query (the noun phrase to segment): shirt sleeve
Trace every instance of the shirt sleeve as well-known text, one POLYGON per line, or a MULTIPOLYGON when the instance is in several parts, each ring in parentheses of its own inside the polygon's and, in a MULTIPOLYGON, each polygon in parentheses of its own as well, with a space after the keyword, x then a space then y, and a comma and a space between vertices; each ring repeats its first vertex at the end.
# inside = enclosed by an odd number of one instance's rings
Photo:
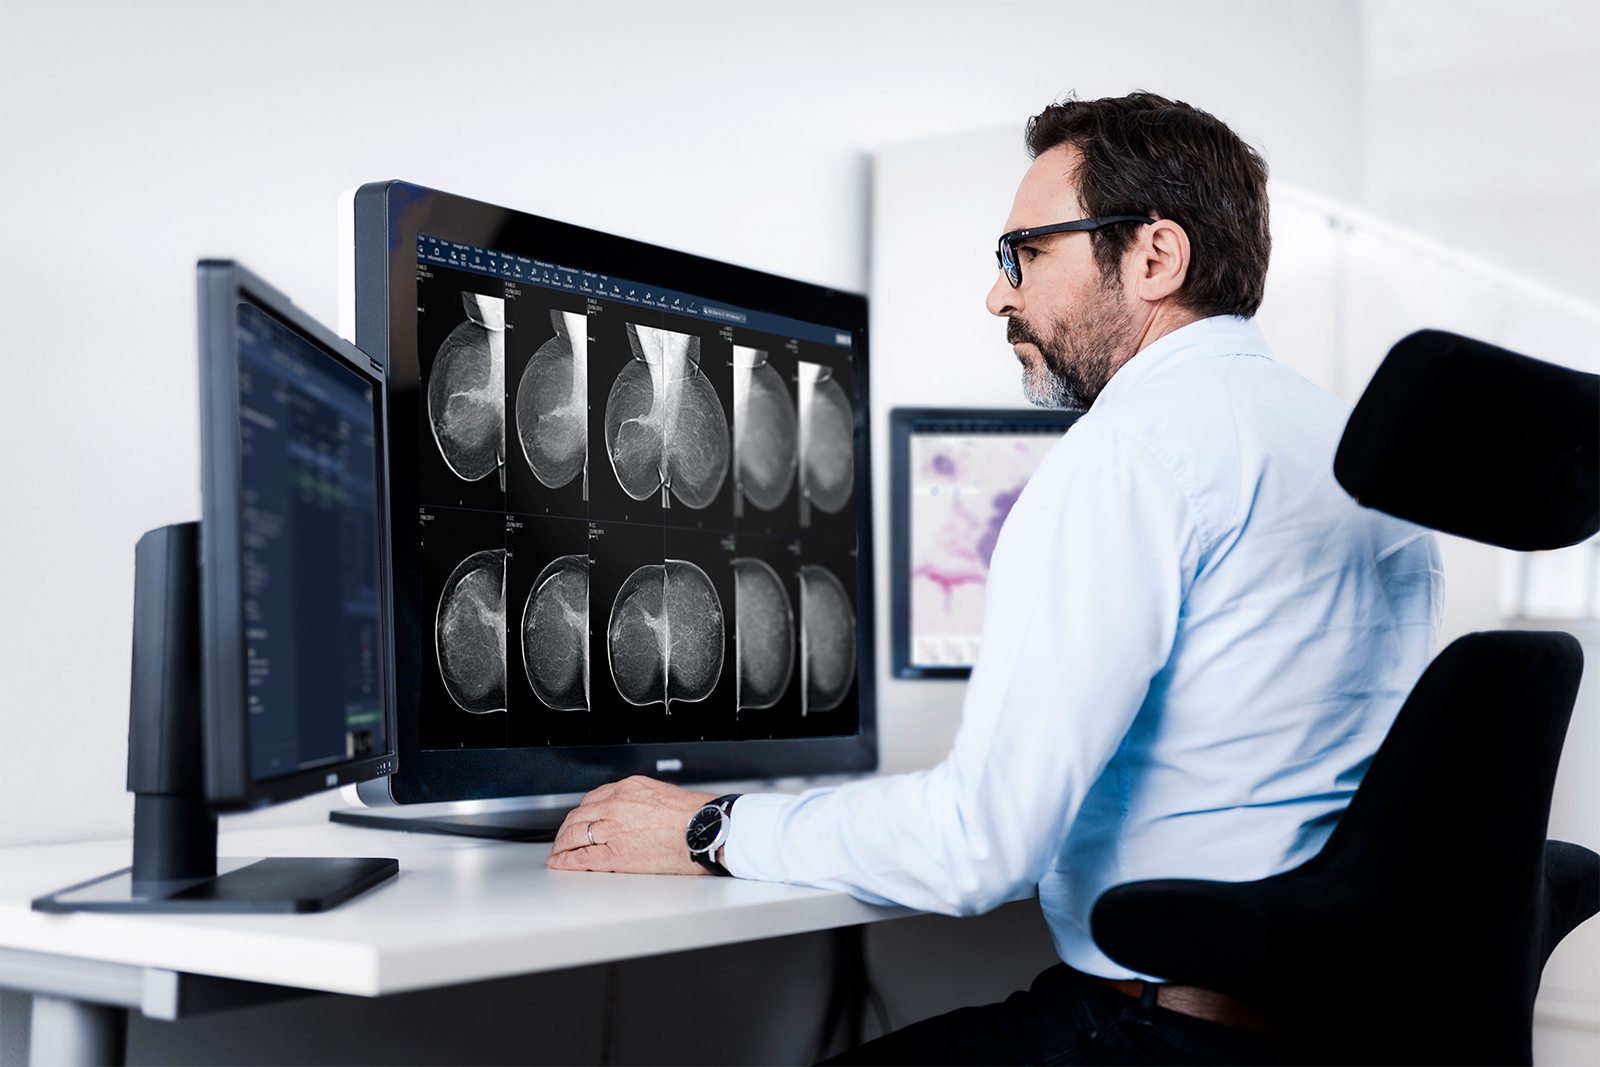
POLYGON ((737 876, 845 891, 860 899, 950 914, 972 914, 990 909, 1039 883, 1057 856, 1087 793, 1113 756, 1172 650, 1181 605, 1201 554, 1199 530, 1184 490, 1140 441, 1091 424, 1092 414, 1081 421, 1046 458, 1008 517, 994 552, 987 588, 983 639, 951 755, 930 770, 811 790, 798 796, 753 793, 737 801, 725 851, 726 866, 737 876))

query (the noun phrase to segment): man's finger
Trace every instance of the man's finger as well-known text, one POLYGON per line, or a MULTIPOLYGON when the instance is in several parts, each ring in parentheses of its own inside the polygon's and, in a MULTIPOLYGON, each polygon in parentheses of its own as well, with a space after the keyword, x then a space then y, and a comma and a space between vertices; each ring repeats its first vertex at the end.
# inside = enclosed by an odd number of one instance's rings
POLYGON ((547 860, 547 866, 554 869, 573 870, 584 870, 589 869, 582 856, 582 852, 586 850, 588 845, 581 849, 572 849, 560 852, 552 852, 547 860))
POLYGON ((547 859, 547 866, 551 868, 571 870, 583 869, 580 859, 576 850, 569 850, 560 852, 553 851, 547 859))
POLYGON ((553 853, 547 863, 551 868, 567 870, 611 871, 619 870, 619 858, 609 845, 602 844, 591 846, 587 845, 558 854, 553 853))
POLYGON ((565 851, 588 845, 587 825, 598 820, 598 814, 593 806, 585 804, 568 813, 552 844, 552 852, 565 851))
POLYGON ((552 852, 561 851, 568 836, 568 830, 572 826, 577 808, 567 813, 555 836, 552 841, 552 852))

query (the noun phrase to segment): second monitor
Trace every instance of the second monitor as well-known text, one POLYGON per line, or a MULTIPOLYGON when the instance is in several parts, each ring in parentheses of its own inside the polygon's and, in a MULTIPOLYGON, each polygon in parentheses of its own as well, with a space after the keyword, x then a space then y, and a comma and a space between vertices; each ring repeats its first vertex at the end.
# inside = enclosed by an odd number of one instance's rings
POLYGON ((865 299, 392 181, 363 187, 355 196, 355 341, 390 369, 400 772, 389 779, 390 799, 403 803, 573 792, 634 772, 686 781, 865 771, 876 767, 872 619, 868 476, 865 299))
POLYGON ((1002 526, 1016 500, 1044 458, 1083 413, 1077 410, 894 408, 890 413, 891 611, 893 672, 900 678, 968 678, 981 645, 989 564, 1002 526))

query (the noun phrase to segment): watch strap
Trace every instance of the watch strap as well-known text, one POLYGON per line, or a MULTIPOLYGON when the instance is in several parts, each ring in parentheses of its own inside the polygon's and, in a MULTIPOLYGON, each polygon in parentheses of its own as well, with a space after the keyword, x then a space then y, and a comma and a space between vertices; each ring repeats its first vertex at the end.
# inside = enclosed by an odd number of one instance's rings
POLYGON ((711 853, 692 853, 692 859, 715 876, 731 876, 731 872, 726 869, 722 864, 713 859, 711 853))

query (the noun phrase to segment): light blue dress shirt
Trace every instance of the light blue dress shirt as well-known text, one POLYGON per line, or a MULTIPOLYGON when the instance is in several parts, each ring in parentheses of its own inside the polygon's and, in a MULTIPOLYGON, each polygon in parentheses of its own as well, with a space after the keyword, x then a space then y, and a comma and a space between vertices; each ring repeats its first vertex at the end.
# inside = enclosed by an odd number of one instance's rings
POLYGON ((1275 360, 1252 320, 1215 316, 1163 336, 1120 367, 1092 407, 1050 452, 1008 516, 992 557, 982 644, 952 754, 930 770, 787 795, 747 794, 735 806, 724 859, 734 875, 844 890, 862 899, 952 914, 981 913, 1036 886, 1061 959, 1083 972, 1110 977, 1138 977, 1100 953, 1088 929, 1094 900, 1114 884, 1150 878, 1257 879, 1298 866, 1322 848, 1410 689, 1433 654, 1443 593, 1437 545, 1429 531, 1358 506, 1333 480, 1332 462, 1348 407, 1275 360))

